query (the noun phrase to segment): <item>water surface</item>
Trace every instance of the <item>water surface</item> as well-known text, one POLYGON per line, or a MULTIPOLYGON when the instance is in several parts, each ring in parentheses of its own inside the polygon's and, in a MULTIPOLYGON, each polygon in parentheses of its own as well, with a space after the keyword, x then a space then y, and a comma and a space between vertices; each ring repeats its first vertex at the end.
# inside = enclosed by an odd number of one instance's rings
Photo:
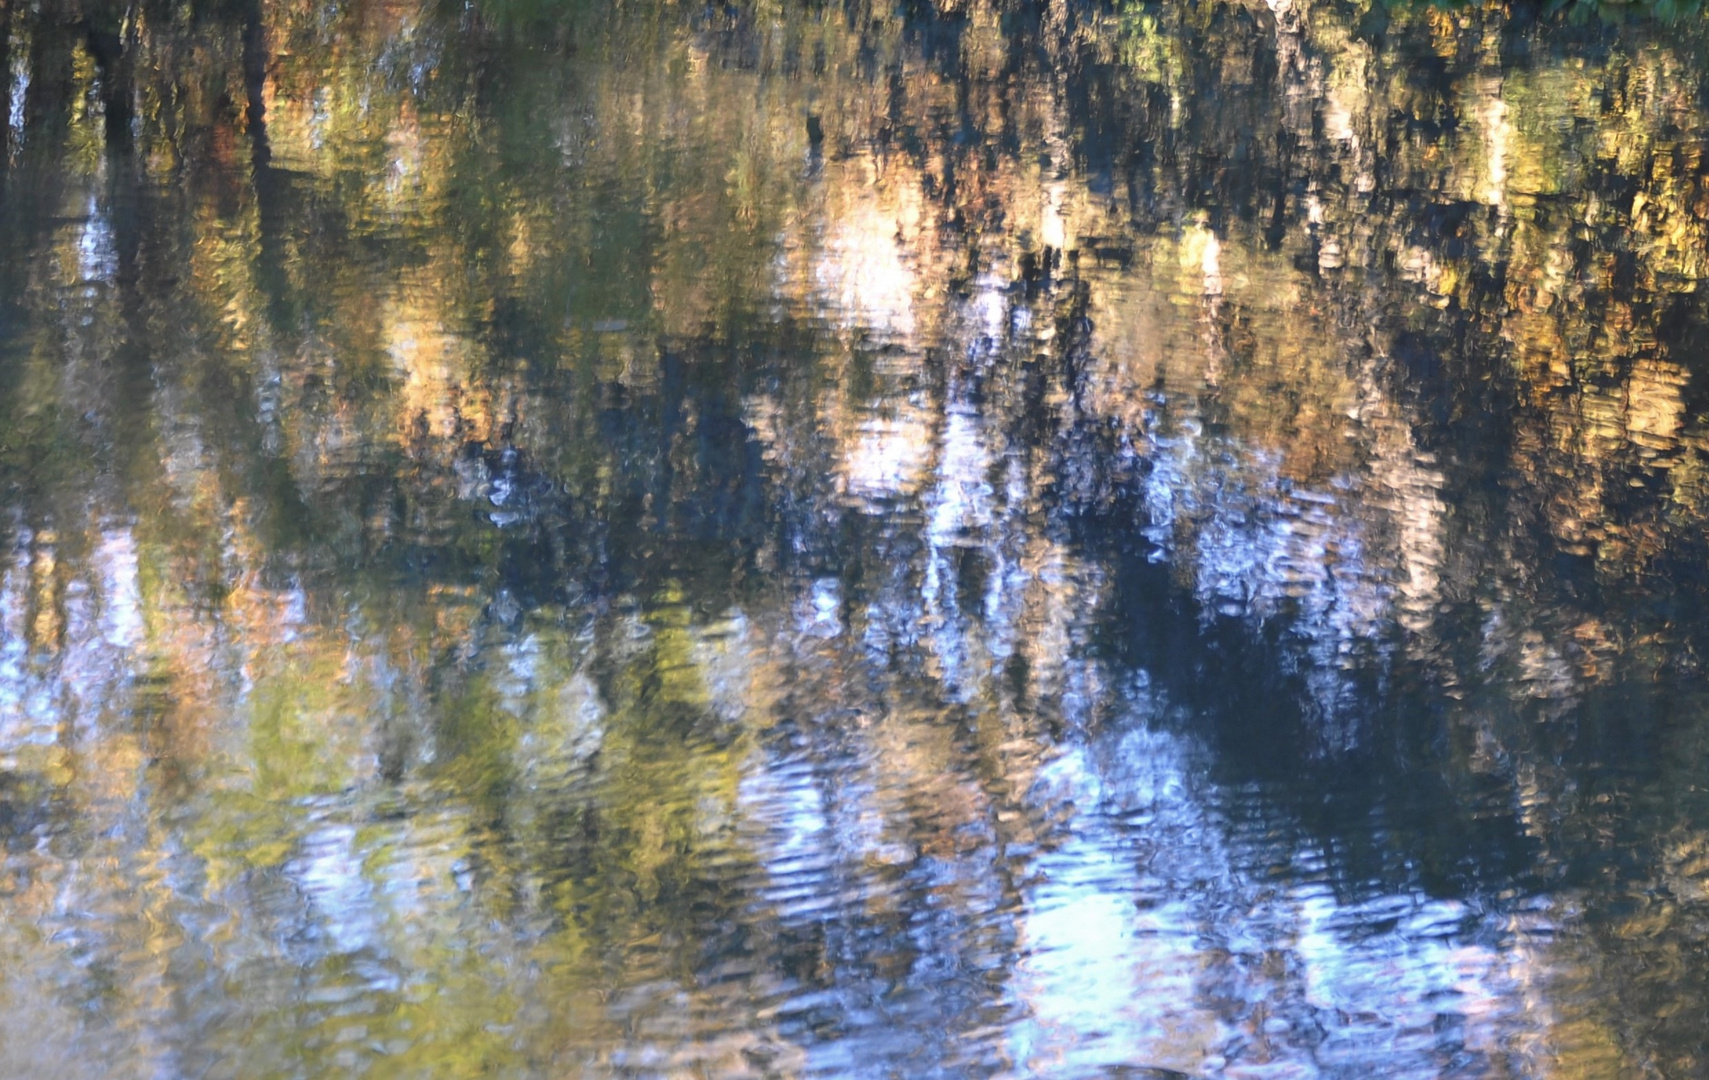
POLYGON ((1702 22, 1573 21, 1492 8, 1068 0, 875 3, 449 0, 45 0, 0 14, 0 1077, 556 1077, 1692 1077, 1709 1075, 1709 179, 1709 31, 1702 22))

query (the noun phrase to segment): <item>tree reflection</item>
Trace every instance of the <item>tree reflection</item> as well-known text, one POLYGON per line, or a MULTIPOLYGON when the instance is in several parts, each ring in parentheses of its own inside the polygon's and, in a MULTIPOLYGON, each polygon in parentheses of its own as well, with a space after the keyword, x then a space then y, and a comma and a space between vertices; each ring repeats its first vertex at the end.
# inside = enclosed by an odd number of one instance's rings
POLYGON ((936 6, 53 5, 5 13, 0 288, 0 835, 6 843, 0 1072, 235 1075, 1089 1074, 1103 1066, 1400 1075, 1688 1075, 1701 1065, 1702 821, 1697 793, 1707 433, 1695 373, 1704 241, 1700 27, 1582 27, 1489 8, 967 3, 936 6), (53 1026, 73 1045, 49 1063, 21 1033, 53 1026))

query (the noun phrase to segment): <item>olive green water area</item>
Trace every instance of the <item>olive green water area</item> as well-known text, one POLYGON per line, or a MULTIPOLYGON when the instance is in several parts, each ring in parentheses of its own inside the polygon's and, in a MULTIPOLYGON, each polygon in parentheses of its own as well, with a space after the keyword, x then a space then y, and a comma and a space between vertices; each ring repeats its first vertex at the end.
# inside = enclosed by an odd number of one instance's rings
POLYGON ((0 1078, 626 1077, 1692 1078, 1709 1073, 1709 22, 1557 18, 1529 7, 1367 7, 1316 0, 923 0, 831 3, 499 0, 42 0, 0 8, 0 1078))

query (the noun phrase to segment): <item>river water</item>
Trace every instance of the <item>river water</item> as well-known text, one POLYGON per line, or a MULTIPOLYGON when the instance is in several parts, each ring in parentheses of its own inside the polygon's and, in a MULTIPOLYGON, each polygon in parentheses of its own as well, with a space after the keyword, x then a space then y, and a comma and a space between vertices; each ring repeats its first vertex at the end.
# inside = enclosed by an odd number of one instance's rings
POLYGON ((567 1077, 1702 1077, 1709 1063, 1709 27, 1684 21, 1300 0, 951 0, 674 3, 669 0, 45 0, 0 8, 0 1073, 3 1078, 567 1077))

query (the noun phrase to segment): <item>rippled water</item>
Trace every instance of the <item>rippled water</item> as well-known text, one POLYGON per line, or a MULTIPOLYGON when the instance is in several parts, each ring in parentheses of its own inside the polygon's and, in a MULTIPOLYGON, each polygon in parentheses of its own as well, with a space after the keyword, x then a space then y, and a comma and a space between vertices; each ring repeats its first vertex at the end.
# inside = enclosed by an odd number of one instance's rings
POLYGON ((1545 18, 1526 8, 1057 0, 697 5, 659 0, 44 1, 0 17, 0 961, 0 1077, 1699 1077, 1709 1072, 1709 301, 1709 32, 1704 23, 1545 18))

